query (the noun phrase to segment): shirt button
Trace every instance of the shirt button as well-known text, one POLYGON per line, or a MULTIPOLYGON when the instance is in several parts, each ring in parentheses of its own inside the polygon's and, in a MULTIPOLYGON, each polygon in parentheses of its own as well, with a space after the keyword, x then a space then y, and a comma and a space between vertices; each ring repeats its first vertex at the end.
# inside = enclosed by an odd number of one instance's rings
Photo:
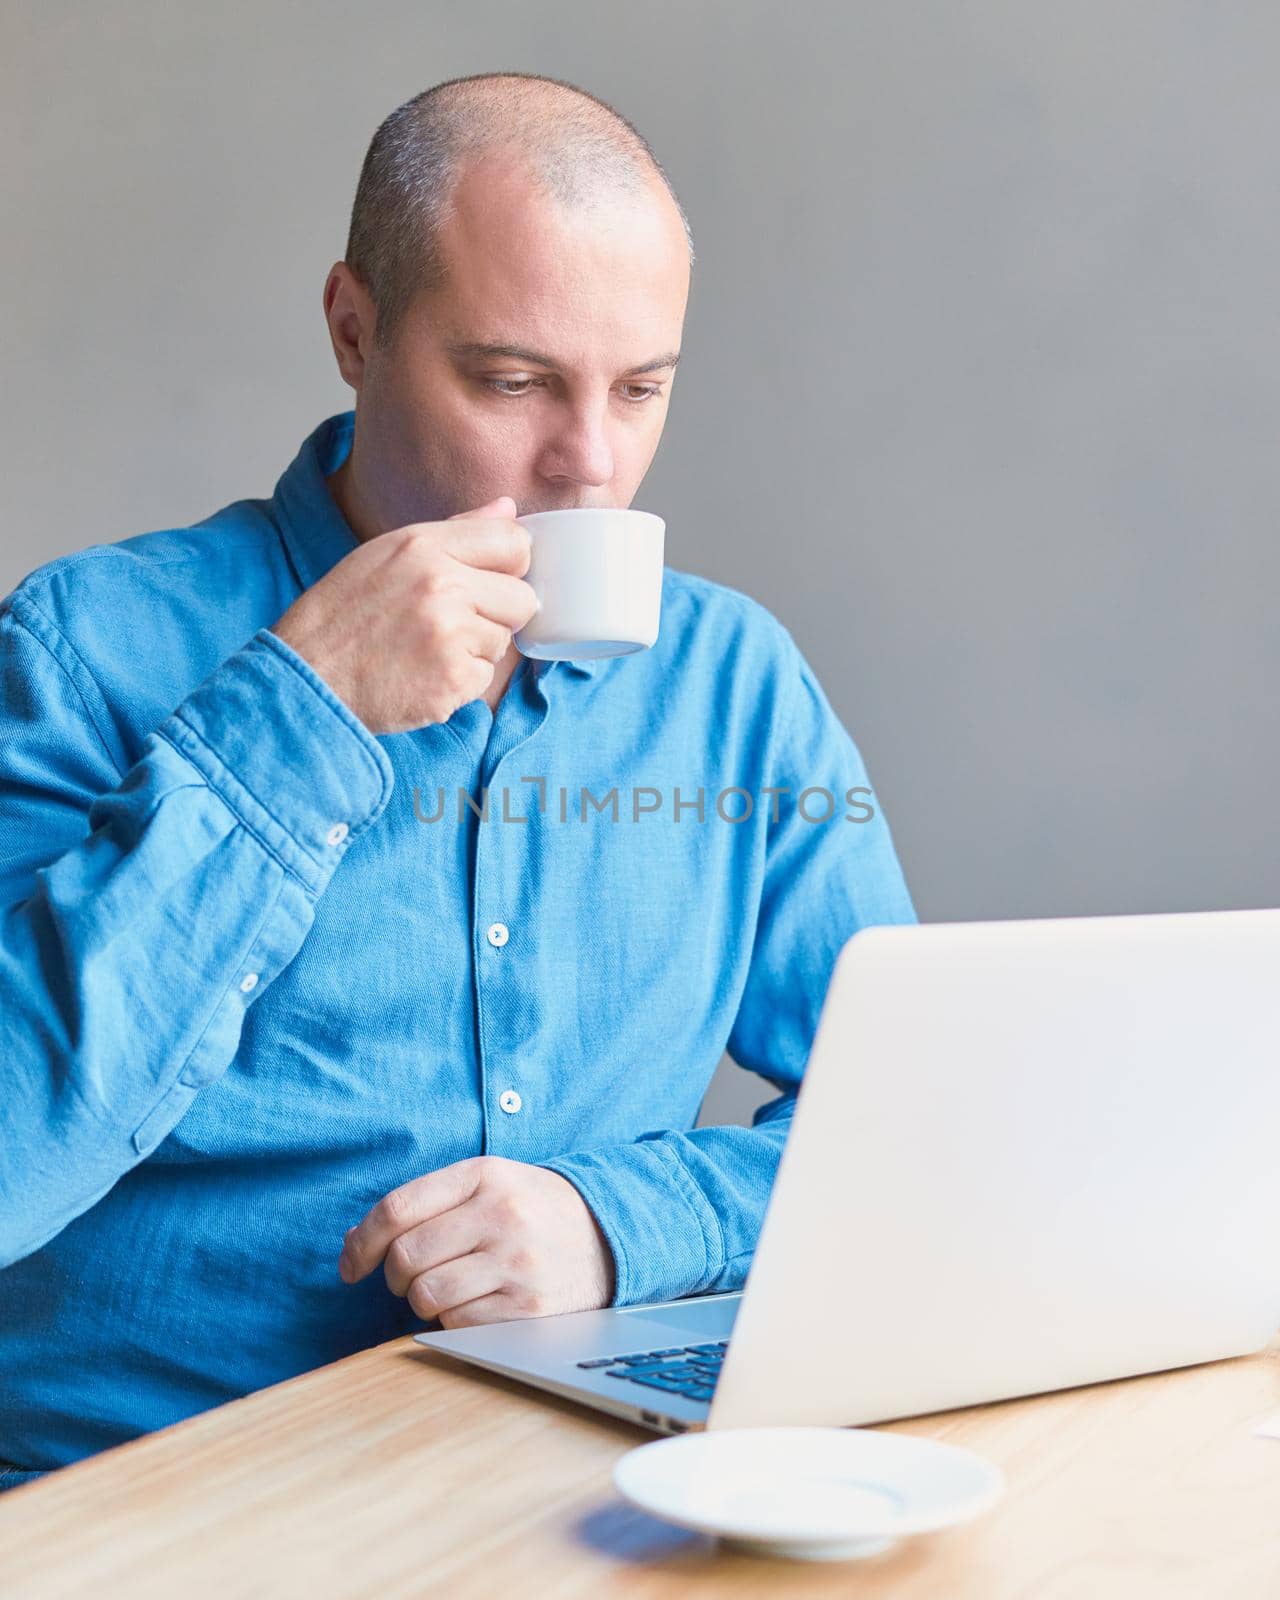
POLYGON ((509 929, 498 921, 488 927, 487 934, 488 942, 496 948, 501 948, 509 939, 509 929))
POLYGON ((504 1112, 514 1114, 520 1111, 522 1104, 521 1096, 514 1089, 508 1089, 502 1093, 499 1099, 499 1105, 504 1112))
POLYGON ((338 822, 330 828, 326 836, 327 843, 331 846, 337 846, 346 838, 349 831, 348 823, 338 822))
POLYGON ((239 985, 241 992, 247 993, 252 991, 258 983, 259 979, 259 974, 255 972, 250 972, 243 977, 239 985))

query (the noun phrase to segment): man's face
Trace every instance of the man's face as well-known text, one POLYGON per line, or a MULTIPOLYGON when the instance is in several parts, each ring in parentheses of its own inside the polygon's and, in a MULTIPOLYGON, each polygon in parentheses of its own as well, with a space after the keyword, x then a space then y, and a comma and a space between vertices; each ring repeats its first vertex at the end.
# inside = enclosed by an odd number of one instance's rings
POLYGON ((343 373, 358 391, 357 442, 382 511, 395 524, 442 518, 510 494, 519 514, 575 506, 629 506, 653 458, 664 426, 689 290, 688 246, 678 211, 656 179, 652 196, 595 210, 568 210, 536 192, 512 163, 490 156, 470 167, 455 191, 456 210, 443 235, 448 281, 442 290, 424 293, 409 307, 390 349, 379 352, 362 336, 360 371, 343 373), (524 354, 485 353, 485 346, 508 346, 524 354))

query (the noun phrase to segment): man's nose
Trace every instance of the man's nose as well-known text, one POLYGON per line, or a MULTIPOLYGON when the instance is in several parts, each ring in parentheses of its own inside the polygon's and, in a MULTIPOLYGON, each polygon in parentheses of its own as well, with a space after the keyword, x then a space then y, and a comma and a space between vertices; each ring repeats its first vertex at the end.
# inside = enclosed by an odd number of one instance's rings
POLYGON ((595 410, 580 410, 573 413, 558 430, 545 453, 544 476, 552 480, 569 480, 588 487, 601 487, 612 481, 615 470, 614 456, 607 430, 607 413, 595 410))

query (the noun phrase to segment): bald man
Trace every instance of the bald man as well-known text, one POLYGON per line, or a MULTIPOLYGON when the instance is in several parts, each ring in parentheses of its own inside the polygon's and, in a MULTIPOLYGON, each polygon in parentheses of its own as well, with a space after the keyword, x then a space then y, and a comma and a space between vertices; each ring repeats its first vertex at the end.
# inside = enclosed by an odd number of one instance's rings
POLYGON ((647 142, 610 107, 563 81, 505 73, 449 80, 396 109, 374 135, 358 184, 346 257, 329 271, 323 305, 337 364, 357 403, 312 431, 269 500, 240 499, 194 526, 149 533, 50 562, 26 578, 0 608, 0 1478, 9 1485, 403 1332, 736 1289, 745 1279, 835 956, 862 925, 916 920, 891 837, 858 751, 786 628, 743 592, 667 567, 659 639, 649 651, 603 661, 531 661, 511 641, 534 610, 522 513, 631 504, 661 439, 680 355, 693 252, 685 214, 647 142), (749 1127, 695 1127, 708 1083, 723 1052, 778 1090, 749 1127))

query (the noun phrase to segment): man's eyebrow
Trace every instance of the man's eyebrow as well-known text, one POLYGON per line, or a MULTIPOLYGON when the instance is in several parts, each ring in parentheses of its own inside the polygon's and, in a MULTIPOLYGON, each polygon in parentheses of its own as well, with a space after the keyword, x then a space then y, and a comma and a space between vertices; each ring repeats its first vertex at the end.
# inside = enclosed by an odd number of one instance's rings
MULTIPOLYGON (((554 368, 557 364, 554 359, 515 345, 468 342, 451 344, 447 347, 448 353, 456 359, 494 359, 507 358, 522 361, 528 364, 554 368)), ((680 358, 680 351, 664 353, 620 375, 626 377, 636 376, 668 368, 675 368, 680 358)))

